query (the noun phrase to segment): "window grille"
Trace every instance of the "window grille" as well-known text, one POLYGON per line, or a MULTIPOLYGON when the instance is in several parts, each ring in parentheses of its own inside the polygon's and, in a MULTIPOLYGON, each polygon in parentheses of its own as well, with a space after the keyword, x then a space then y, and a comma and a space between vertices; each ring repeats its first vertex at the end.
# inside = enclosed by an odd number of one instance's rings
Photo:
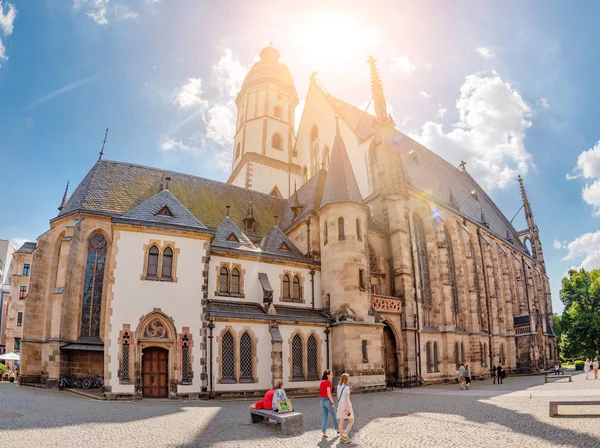
POLYGON ((98 337, 100 334, 100 321, 104 274, 107 248, 107 243, 104 237, 100 234, 96 234, 89 240, 84 283, 84 291, 82 303, 81 324, 80 336, 89 337, 98 337))
POLYGON ((357 239, 360 241, 362 241, 362 236, 360 219, 357 218, 356 221, 356 227, 357 239))
POLYGON ((229 291, 229 273, 228 269, 224 266, 220 268, 219 287, 219 292, 222 293, 228 293, 229 291))
POLYGON ((186 333, 182 337, 181 357, 182 361, 182 384, 190 384, 190 370, 189 337, 186 333))
POLYGON ((23 312, 18 312, 17 319, 17 327, 21 327, 22 326, 23 312))
POLYGON ((307 349, 308 379, 311 380, 311 379, 315 380, 319 378, 318 361, 318 348, 317 341, 314 335, 311 335, 307 342, 307 349))
POLYGON ((292 379, 295 381, 304 380, 303 366, 304 362, 303 357, 303 343, 300 335, 296 334, 292 341, 292 379))
POLYGON ((253 380, 253 344, 252 339, 249 333, 245 332, 242 336, 240 340, 240 380, 253 380))
POLYGON ((284 274, 283 279, 283 298, 285 299, 289 299, 290 297, 290 278, 288 274, 284 274))
POLYGON ((438 351, 438 347, 437 342, 434 342, 433 347, 433 371, 435 372, 439 372, 439 368, 438 351))
POLYGON ((231 293, 236 294, 240 294, 240 273, 239 269, 235 268, 232 271, 232 276, 231 293))
POLYGON ((368 363, 368 357, 367 344, 367 340, 362 340, 362 351, 363 363, 368 363))
POLYGON ((156 246, 152 246, 149 251, 148 261, 147 274, 148 277, 157 277, 158 267, 158 263, 159 251, 156 246))
POLYGON ((235 345, 233 335, 228 331, 223 335, 222 344, 222 376, 221 374, 223 380, 236 380, 235 371, 235 345))
POLYGON ((427 341, 426 348, 426 365, 427 373, 431 373, 432 371, 432 362, 431 343, 427 341))
POLYGON ((345 238, 345 233, 344 220, 341 216, 338 220, 338 235, 340 240, 346 239, 345 238))
POLYGON ((162 268, 161 273, 161 278, 166 279, 171 279, 172 277, 173 250, 168 246, 163 252, 162 268))
POLYGON ((300 283, 300 279, 296 274, 293 279, 293 296, 291 296, 295 299, 300 299, 301 297, 300 283))
POLYGON ((130 336, 128 332, 124 332, 122 339, 123 343, 122 342, 121 371, 121 378, 123 383, 128 383, 130 378, 129 379, 130 349, 130 336))

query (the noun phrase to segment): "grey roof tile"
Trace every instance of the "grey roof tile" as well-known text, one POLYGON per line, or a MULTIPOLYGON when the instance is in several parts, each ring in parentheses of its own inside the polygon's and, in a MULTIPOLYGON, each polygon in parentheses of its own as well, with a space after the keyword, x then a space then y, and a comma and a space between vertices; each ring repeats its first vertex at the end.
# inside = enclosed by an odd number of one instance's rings
POLYGON ((238 226, 231 220, 229 216, 226 216, 217 229, 215 237, 210 246, 216 246, 239 250, 244 250, 257 251, 256 247, 238 226))
POLYGON ((37 247, 37 243, 33 242, 26 242, 15 252, 18 253, 27 254, 31 254, 36 248, 37 247))
POLYGON ((274 254, 287 257, 304 258, 302 253, 283 232, 278 226, 275 226, 265 235, 261 241, 260 246, 261 250, 267 253, 274 254))

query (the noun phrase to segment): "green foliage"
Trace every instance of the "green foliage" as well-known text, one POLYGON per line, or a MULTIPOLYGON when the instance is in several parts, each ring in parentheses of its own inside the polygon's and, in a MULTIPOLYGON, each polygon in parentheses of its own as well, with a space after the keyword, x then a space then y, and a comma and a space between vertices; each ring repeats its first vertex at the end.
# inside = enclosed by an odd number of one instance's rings
POLYGON ((585 362, 578 360, 580 361, 575 361, 575 370, 583 370, 585 362))
POLYGON ((1 364, 0 362, 0 377, 4 375, 6 371, 6 369, 7 369, 5 364, 1 364))
POLYGON ((587 271, 582 268, 578 270, 570 269, 567 276, 562 279, 562 287, 560 293, 561 300, 565 306, 564 313, 555 320, 555 330, 561 351, 566 358, 593 358, 600 350, 600 270, 587 271))

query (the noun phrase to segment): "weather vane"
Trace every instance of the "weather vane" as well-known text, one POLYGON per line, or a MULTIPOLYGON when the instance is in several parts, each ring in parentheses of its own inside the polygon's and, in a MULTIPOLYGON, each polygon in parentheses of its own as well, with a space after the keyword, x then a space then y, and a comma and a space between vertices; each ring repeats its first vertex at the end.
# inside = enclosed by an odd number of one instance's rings
POLYGON ((105 145, 106 141, 107 141, 107 137, 109 129, 110 128, 107 128, 105 134, 105 136, 103 141, 101 150, 99 156, 99 160, 103 159, 102 158, 105 145))

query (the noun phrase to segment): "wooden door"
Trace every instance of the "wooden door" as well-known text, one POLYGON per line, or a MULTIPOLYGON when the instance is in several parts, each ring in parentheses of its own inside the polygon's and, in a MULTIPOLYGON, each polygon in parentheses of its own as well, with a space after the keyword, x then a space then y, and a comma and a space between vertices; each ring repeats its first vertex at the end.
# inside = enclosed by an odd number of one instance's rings
POLYGON ((148 398, 168 398, 168 350, 156 347, 152 347, 143 350, 142 363, 143 389, 143 397, 148 398))

